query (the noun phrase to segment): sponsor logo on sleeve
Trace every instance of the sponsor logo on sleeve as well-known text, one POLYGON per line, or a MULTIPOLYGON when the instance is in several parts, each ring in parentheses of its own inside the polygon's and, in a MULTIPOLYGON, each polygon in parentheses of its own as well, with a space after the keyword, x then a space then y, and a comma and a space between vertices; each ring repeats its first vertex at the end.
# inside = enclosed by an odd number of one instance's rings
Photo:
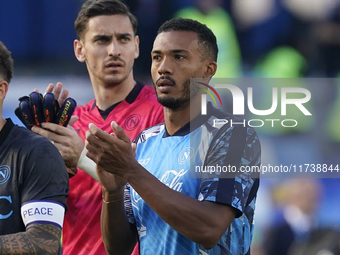
POLYGON ((149 158, 145 159, 141 159, 138 161, 140 165, 145 166, 148 164, 151 159, 152 158, 149 158))

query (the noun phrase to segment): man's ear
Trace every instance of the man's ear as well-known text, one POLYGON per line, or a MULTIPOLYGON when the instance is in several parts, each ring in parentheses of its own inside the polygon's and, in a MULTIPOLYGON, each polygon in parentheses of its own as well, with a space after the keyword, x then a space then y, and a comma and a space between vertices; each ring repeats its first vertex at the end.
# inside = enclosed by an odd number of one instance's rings
POLYGON ((82 41, 77 39, 75 40, 74 41, 74 51, 75 55, 79 62, 84 62, 86 61, 86 57, 84 51, 84 46, 82 41))
POLYGON ((7 94, 8 90, 8 83, 5 81, 0 81, 0 101, 3 101, 7 94))
POLYGON ((135 37, 135 59, 137 59, 139 55, 139 44, 140 42, 139 37, 137 34, 135 37))
POLYGON ((215 75, 217 68, 217 63, 213 61, 209 61, 206 66, 206 69, 204 74, 204 78, 209 78, 209 79, 214 75, 215 75))

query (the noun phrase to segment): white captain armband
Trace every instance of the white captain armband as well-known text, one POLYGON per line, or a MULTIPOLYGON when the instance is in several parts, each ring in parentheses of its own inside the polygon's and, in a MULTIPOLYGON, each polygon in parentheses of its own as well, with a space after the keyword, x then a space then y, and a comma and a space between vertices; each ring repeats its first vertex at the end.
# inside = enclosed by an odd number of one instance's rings
POLYGON ((35 200, 37 201, 31 201, 24 203, 21 207, 21 214, 25 227, 31 224, 36 223, 46 223, 55 225, 62 229, 63 224, 65 209, 61 204, 53 201, 35 200))

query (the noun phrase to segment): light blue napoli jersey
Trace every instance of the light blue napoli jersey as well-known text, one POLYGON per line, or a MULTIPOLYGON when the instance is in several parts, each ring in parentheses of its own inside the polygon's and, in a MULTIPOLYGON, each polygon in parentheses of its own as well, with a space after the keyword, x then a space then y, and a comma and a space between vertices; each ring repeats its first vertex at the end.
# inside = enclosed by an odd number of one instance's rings
POLYGON ((220 128, 213 127, 214 119, 219 118, 232 118, 211 107, 212 114, 204 119, 196 120, 183 127, 170 137, 163 123, 143 131, 136 140, 137 144, 136 158, 140 164, 156 177, 165 185, 174 190, 201 201, 205 200, 224 204, 237 209, 237 216, 215 247, 209 250, 205 250, 196 243, 190 240, 175 230, 158 216, 144 201, 130 186, 130 195, 134 217, 140 240, 140 255, 183 255, 206 254, 230 254, 234 255, 243 254, 249 254, 252 235, 255 203, 259 180, 253 173, 235 173, 232 178, 217 178, 202 170, 211 165, 235 165, 238 169, 242 166, 260 165, 260 146, 258 138, 254 130, 250 127, 224 126, 220 128))

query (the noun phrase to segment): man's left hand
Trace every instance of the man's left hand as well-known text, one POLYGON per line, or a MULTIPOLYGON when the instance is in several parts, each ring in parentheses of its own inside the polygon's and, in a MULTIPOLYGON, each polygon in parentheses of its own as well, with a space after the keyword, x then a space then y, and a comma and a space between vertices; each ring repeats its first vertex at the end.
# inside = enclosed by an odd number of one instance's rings
POLYGON ((89 124, 89 129, 86 133, 86 137, 85 146, 87 150, 86 156, 93 160, 97 165, 97 166, 106 171, 119 176, 126 180, 127 178, 126 174, 128 174, 131 170, 135 169, 138 164, 134 157, 135 153, 134 152, 135 146, 132 146, 129 137, 125 133, 122 128, 118 126, 116 122, 113 121, 111 124, 112 129, 114 133, 109 134, 97 127, 93 123, 89 124))

